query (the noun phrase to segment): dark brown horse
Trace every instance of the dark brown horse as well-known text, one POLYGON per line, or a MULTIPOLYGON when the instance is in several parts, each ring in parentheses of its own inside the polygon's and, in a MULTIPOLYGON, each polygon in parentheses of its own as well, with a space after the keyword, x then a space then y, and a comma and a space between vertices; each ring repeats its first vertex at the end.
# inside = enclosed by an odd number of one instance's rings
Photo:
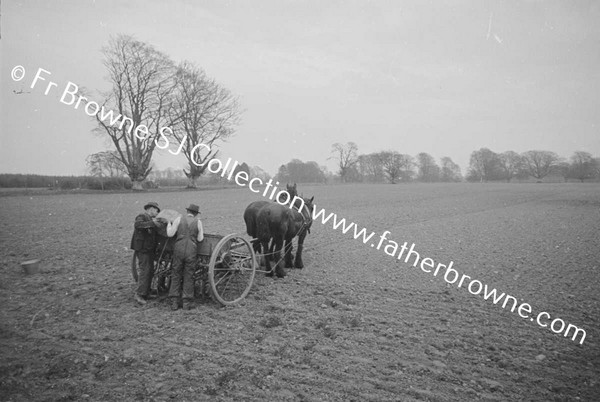
MULTIPOLYGON (((276 262, 275 272, 278 277, 284 277, 286 274, 280 257, 282 248, 284 248, 285 254, 285 267, 290 267, 303 268, 302 253, 304 240, 312 224, 312 215, 314 207, 313 203, 314 197, 309 199, 297 197, 293 207, 285 206, 275 203, 268 203, 260 208, 256 217, 256 237, 262 246, 263 250, 269 250, 269 241, 272 241, 273 255, 276 262), (294 262, 292 260, 292 239, 298 235, 298 248, 294 262)), ((268 258, 265 258, 266 270, 271 271, 271 264, 268 258)))
MULTIPOLYGON (((260 209, 265 206, 271 203, 270 201, 260 200, 262 201, 256 201, 248 205, 244 213, 244 220, 246 224, 247 234, 253 238, 257 238, 256 225, 256 218, 260 209)), ((295 182, 293 185, 286 184, 286 191, 290 196, 285 200, 285 194, 280 194, 278 198, 278 202, 284 204, 289 204, 297 195, 297 187, 295 182)), ((253 247, 256 253, 261 253, 261 245, 259 241, 253 241, 253 247)), ((271 257, 273 250, 273 244, 269 249, 265 249, 264 253, 267 259, 271 257)))

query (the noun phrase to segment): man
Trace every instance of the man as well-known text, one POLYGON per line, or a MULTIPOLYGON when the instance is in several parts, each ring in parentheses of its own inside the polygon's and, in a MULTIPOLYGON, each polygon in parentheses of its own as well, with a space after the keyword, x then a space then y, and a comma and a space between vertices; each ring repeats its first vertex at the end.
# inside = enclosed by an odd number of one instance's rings
POLYGON ((194 279, 193 277, 196 266, 197 250, 197 244, 202 241, 204 237, 202 223, 198 216, 199 212, 199 205, 191 204, 186 210, 187 214, 183 217, 179 217, 167 225, 167 235, 172 238, 176 233, 176 238, 173 257, 170 289, 169 294, 171 301, 171 310, 177 310, 179 306, 179 298, 183 298, 183 307, 186 311, 191 309, 194 296, 194 279))
POLYGON ((138 287, 135 296, 135 300, 141 305, 145 305, 150 289, 152 280, 155 255, 156 241, 156 228, 159 224, 155 217, 161 210, 156 202, 148 202, 144 207, 145 212, 140 214, 135 218, 134 231, 131 242, 131 249, 135 250, 139 264, 139 268, 138 287))

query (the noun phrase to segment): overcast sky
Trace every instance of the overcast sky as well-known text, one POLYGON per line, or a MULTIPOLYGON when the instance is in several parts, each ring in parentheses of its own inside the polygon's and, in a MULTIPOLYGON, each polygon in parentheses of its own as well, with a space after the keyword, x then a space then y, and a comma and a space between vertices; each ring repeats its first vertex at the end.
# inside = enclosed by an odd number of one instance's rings
MULTIPOLYGON (((239 97, 244 110, 235 137, 221 147, 223 154, 274 173, 292 159, 313 160, 334 170, 333 161, 329 160, 332 143, 355 141, 361 154, 390 149, 412 155, 425 151, 438 159, 448 155, 466 171, 471 151, 485 146, 495 151, 545 149, 566 157, 581 149, 600 157, 600 2, 594 1, 294 1, 271 0, 237 1, 57 1, 1 1, 0 173, 84 174, 86 155, 111 148, 109 142, 92 134, 93 120, 80 111, 59 102, 60 94, 69 80, 90 90, 90 99, 100 101, 97 91, 109 88, 100 50, 113 34, 130 34, 166 53, 175 61, 190 60, 239 97), (44 96, 45 85, 28 88, 38 67, 49 71, 59 89, 44 96), (16 83, 10 76, 14 66, 25 66, 25 78, 16 83)), ((184 156, 156 156, 158 168, 186 166, 184 156)))

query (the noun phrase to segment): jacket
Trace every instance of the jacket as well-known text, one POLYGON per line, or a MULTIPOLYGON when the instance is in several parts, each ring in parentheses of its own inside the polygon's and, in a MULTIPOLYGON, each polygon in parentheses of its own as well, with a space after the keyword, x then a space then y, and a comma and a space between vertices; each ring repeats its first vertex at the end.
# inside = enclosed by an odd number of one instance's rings
POLYGON ((130 248, 136 251, 149 252, 154 252, 157 240, 157 234, 156 227, 151 217, 145 213, 141 213, 135 218, 134 231, 132 236, 130 248))

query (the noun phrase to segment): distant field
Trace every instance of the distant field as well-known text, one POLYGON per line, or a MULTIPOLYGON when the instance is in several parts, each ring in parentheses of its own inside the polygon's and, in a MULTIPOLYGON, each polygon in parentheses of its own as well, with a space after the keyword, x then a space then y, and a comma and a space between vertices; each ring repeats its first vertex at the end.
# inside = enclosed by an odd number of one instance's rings
POLYGON ((242 215, 247 203, 260 198, 246 189, 142 193, 33 195, 2 197, 0 241, 0 306, 0 394, 3 400, 161 400, 172 398, 190 400, 545 400, 600 400, 600 185, 591 183, 523 184, 458 184, 299 186, 299 192, 314 197, 317 206, 379 234, 388 229, 396 242, 414 243, 421 256, 446 264, 453 260, 455 269, 532 305, 535 312, 544 311, 587 330, 584 345, 540 327, 529 320, 401 262, 328 226, 315 221, 305 243, 304 270, 289 270, 287 278, 276 280, 257 275, 254 288, 242 305, 225 309, 212 302, 199 304, 195 310, 171 312, 166 301, 158 298, 142 308, 134 305, 129 244, 134 218, 146 201, 157 201, 161 207, 182 210, 192 202, 200 205, 206 232, 222 234, 245 231, 242 215), (24 276, 18 262, 40 257, 43 273, 24 276))

